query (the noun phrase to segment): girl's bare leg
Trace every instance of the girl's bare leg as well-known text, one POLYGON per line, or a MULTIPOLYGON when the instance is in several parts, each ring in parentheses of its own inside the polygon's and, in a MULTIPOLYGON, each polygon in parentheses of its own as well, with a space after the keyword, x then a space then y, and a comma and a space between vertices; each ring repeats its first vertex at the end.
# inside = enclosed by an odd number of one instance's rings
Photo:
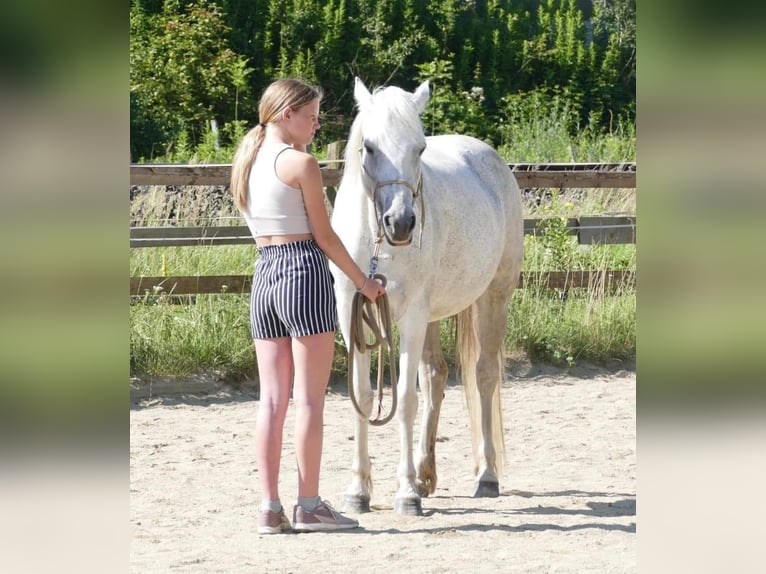
POLYGON ((325 394, 329 380, 334 350, 335 332, 328 332, 292 340, 292 353, 295 371, 293 397, 296 409, 295 418, 295 430, 296 452, 299 475, 298 493, 300 497, 318 497, 319 479, 323 440, 323 417, 325 394))
POLYGON ((284 424, 290 396, 290 391, 293 375, 293 363, 291 338, 279 338, 277 339, 255 339, 255 346, 259 373, 260 395, 258 416, 256 424, 256 443, 258 471, 262 498, 269 501, 279 501, 278 482, 281 458, 284 424))

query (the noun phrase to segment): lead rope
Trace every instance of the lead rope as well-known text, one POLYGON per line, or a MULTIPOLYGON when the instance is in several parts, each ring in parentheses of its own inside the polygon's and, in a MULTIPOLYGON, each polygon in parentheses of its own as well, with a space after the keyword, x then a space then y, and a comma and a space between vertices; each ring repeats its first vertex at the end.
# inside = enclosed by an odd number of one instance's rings
MULTIPOLYGON (((347 359, 347 380, 349 396, 356 411, 362 418, 366 418, 358 404, 353 387, 354 346, 360 353, 371 352, 375 349, 379 349, 378 358, 377 389, 377 414, 375 418, 367 418, 369 425, 382 426, 393 418, 397 405, 397 379, 389 303, 387 294, 380 295, 373 304, 360 292, 356 292, 352 301, 350 336, 350 342, 347 359), (392 405, 389 413, 381 419, 383 408, 384 382, 384 347, 388 348, 389 373, 391 382, 392 405), (364 333, 364 323, 368 326, 372 334, 373 341, 368 341, 364 333)), ((376 245, 375 254, 371 260, 369 277, 386 285, 386 278, 381 274, 376 274, 377 258, 382 237, 379 237, 376 245)))

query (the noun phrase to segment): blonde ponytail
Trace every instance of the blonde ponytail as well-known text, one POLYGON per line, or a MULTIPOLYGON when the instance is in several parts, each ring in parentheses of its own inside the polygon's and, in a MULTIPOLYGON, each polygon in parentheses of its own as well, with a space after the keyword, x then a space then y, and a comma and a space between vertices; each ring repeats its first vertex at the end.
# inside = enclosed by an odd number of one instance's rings
POLYGON ((242 212, 247 211, 249 196, 249 178, 252 166, 265 137, 265 128, 259 123, 245 135, 239 145, 235 153, 232 163, 230 188, 236 206, 242 212))

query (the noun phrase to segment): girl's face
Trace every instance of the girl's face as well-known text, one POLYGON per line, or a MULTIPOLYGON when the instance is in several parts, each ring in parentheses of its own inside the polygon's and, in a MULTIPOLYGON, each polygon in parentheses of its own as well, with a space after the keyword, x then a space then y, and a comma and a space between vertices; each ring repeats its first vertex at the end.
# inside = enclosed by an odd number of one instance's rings
POLYGON ((315 133, 320 127, 319 116, 319 111, 320 101, 316 99, 298 110, 292 110, 289 116, 290 126, 290 131, 296 143, 307 145, 314 139, 315 133))

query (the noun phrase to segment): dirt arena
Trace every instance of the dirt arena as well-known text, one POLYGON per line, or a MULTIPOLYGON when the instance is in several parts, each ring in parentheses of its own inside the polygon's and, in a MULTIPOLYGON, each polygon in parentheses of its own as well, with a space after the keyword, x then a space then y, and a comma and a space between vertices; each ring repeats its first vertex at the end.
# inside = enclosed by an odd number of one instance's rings
MULTIPOLYGON (((253 436, 257 410, 254 392, 219 391, 202 395, 185 394, 132 400, 130 418, 131 572, 250 573, 334 573, 355 572, 426 573, 465 572, 532 573, 636 573, 636 493, 635 372, 590 370, 577 375, 542 369, 509 377, 501 388, 506 430, 506 466, 499 499, 473 499, 472 457, 462 388, 450 384, 444 400, 436 453, 439 478, 436 493, 423 501, 424 517, 401 517, 392 512, 399 447, 396 422, 370 430, 374 488, 371 513, 358 516, 362 528, 341 533, 257 535, 259 495, 253 436)), ((327 397, 321 495, 340 508, 352 458, 352 407, 342 386, 333 386, 327 397)), ((291 510, 296 490, 291 411, 288 415, 281 487, 283 503, 291 510)))

